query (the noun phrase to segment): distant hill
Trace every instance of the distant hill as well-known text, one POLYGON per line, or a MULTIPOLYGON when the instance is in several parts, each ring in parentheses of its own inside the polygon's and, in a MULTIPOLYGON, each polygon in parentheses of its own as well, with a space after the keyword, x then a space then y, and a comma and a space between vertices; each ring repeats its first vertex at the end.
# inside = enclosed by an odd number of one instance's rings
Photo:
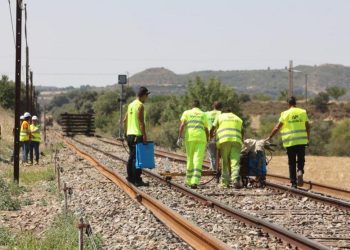
MULTIPOLYGON (((168 69, 162 68, 151 68, 131 76, 129 80, 130 85, 135 87, 143 85, 148 86, 153 93, 175 93, 179 94, 183 93, 189 80, 193 80, 198 76, 205 80, 212 78, 220 79, 223 84, 230 86, 241 92, 247 92, 251 94, 262 93, 272 96, 278 96, 281 91, 288 88, 288 72, 284 69, 247 70, 217 71, 199 71, 181 75, 176 74, 168 69)), ((330 86, 337 86, 347 88, 347 97, 350 97, 350 68, 342 65, 328 64, 316 66, 299 65, 294 68, 300 72, 294 72, 294 93, 297 95, 304 93, 305 85, 305 74, 308 74, 308 91, 310 95, 323 91, 330 86)))

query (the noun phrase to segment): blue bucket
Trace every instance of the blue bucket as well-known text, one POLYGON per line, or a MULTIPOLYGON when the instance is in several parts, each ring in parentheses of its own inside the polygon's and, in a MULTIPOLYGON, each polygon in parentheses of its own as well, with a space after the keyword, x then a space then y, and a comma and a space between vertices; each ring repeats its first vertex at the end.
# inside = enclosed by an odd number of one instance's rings
POLYGON ((151 169, 155 168, 154 149, 154 143, 152 142, 147 142, 147 144, 141 143, 137 143, 136 146, 136 161, 135 165, 137 169, 141 169, 146 168, 151 169))

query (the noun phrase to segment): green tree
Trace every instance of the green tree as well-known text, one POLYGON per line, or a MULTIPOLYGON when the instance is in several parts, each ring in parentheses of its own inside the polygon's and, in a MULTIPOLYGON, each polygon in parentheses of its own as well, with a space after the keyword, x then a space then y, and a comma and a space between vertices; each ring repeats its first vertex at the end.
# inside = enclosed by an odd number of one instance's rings
POLYGON ((5 108, 8 109, 14 109, 15 105, 15 85, 13 81, 9 81, 9 80, 8 76, 4 75, 2 75, 0 82, 0 105, 5 108))
POLYGON ((214 102, 218 100, 223 102, 225 105, 230 106, 233 110, 233 112, 240 116, 242 115, 239 104, 239 100, 238 96, 233 89, 222 85, 220 81, 216 79, 210 79, 207 84, 200 78, 196 76, 195 82, 190 81, 187 90, 185 97, 185 104, 187 104, 187 110, 191 107, 193 100, 199 100, 203 111, 207 111, 212 110, 212 106, 214 102))
POLYGON ((119 92, 115 91, 106 91, 108 92, 104 92, 99 95, 94 103, 94 110, 97 116, 100 115, 106 115, 110 114, 115 111, 119 110, 119 104, 120 106, 119 99, 119 92))
POLYGON ((330 87, 326 88, 326 90, 327 94, 333 98, 333 99, 337 100, 342 96, 346 94, 346 89, 341 87, 333 86, 334 87, 330 87))
POLYGON ((324 92, 320 92, 312 101, 312 104, 314 104, 317 110, 321 111, 323 113, 329 110, 328 109, 329 96, 328 94, 324 92))
POLYGON ((333 122, 331 121, 316 121, 311 124, 311 136, 309 144, 309 152, 313 155, 328 155, 328 145, 330 140, 332 128, 333 128, 333 122))
POLYGON ((287 99, 288 94, 288 90, 286 88, 285 90, 281 90, 278 98, 279 101, 286 101, 287 99))
POLYGON ((59 94, 61 95, 54 96, 52 100, 50 102, 48 106, 48 110, 50 110, 55 107, 60 107, 70 102, 69 98, 64 94, 59 94))
POLYGON ((350 119, 345 119, 335 126, 331 133, 331 135, 329 147, 329 152, 331 155, 344 156, 349 156, 350 154, 349 147, 350 149, 350 119))

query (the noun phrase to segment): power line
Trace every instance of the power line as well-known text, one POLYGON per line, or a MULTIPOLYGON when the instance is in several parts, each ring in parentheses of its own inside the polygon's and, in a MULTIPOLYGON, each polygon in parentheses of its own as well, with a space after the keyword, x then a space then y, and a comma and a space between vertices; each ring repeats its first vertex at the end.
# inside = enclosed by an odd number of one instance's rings
POLYGON ((14 29, 13 20, 12 13, 11 4, 10 0, 8 0, 9 5, 9 9, 11 22, 12 31, 14 43, 15 48, 16 46, 16 42, 14 29))

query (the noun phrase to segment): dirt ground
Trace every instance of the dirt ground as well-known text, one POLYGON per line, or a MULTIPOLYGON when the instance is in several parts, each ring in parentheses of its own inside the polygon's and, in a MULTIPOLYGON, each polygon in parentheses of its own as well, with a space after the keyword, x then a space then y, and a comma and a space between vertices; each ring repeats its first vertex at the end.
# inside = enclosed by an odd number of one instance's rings
MULTIPOLYGON (((306 155, 305 172, 304 179, 309 180, 314 182, 345 189, 350 190, 350 157, 333 157, 311 156, 306 155)), ((272 160, 268 166, 268 172, 272 174, 276 174, 285 176, 289 176, 288 167, 288 160, 286 155, 284 156, 274 156, 272 160)))

